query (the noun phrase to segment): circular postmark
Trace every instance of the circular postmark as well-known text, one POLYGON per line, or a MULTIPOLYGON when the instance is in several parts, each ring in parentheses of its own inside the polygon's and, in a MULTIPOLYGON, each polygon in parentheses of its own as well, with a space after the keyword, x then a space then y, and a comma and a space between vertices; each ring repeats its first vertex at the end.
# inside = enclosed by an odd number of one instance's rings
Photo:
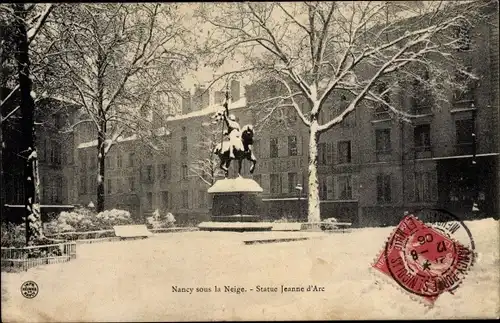
POLYGON ((39 289, 37 284, 33 281, 27 281, 23 283, 21 287, 21 294, 26 298, 32 299, 33 298, 37 296, 39 289))
POLYGON ((433 300, 444 292, 453 292, 461 283, 474 261, 474 241, 470 231, 460 219, 448 211, 439 209, 424 209, 404 217, 389 240, 384 250, 387 271, 400 287, 411 293, 433 300))

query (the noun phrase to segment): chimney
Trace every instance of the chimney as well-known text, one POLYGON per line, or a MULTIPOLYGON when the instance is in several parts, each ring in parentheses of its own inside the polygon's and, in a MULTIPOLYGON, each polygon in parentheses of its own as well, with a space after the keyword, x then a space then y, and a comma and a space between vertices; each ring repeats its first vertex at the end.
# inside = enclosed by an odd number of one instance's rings
POLYGON ((230 89, 231 101, 234 102, 240 99, 240 82, 236 80, 232 80, 231 83, 230 89))
POLYGON ((223 91, 215 91, 215 104, 219 104, 222 105, 224 103, 225 99, 225 92, 223 91))
POLYGON ((206 91, 202 94, 201 101, 201 105, 200 109, 202 109, 206 108, 211 105, 212 101, 211 94, 211 89, 205 89, 202 91, 206 91))
POLYGON ((182 114, 186 114, 191 112, 192 110, 192 108, 191 95, 189 91, 184 91, 182 94, 182 114))
POLYGON ((203 109, 207 107, 211 104, 211 94, 210 89, 207 90, 206 86, 197 85, 195 89, 195 92, 193 96, 193 104, 192 102, 193 111, 197 111, 203 109))

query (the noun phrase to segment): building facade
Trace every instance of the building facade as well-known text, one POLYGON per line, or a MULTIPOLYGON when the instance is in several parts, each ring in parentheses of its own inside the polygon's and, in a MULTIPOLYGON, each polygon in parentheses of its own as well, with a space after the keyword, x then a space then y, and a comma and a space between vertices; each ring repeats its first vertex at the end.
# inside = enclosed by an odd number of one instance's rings
MULTIPOLYGON (((67 126, 73 124, 77 108, 73 105, 54 99, 46 99, 40 101, 35 112, 35 129, 38 160, 40 187, 40 197, 42 218, 46 219, 52 213, 56 213, 71 208, 78 197, 75 188, 75 161, 74 157, 75 143, 74 135, 67 126)), ((0 186, 2 187, 0 196, 1 204, 2 219, 19 222, 24 215, 24 168, 25 162, 20 144, 22 134, 20 130, 21 115, 19 109, 12 114, 10 114, 19 103, 16 93, 2 108, 2 118, 10 115, 2 126, 2 147, 0 156, 1 174, 0 186)), ((2 89, 2 99, 9 93, 11 89, 2 89)))
MULTIPOLYGON (((445 208, 466 219, 488 216, 497 217, 499 212, 498 163, 499 144, 498 87, 498 15, 493 15, 491 22, 466 31, 474 46, 474 50, 456 51, 457 59, 464 59, 481 80, 459 96, 450 90, 448 104, 431 107, 402 93, 394 94, 393 102, 399 102, 401 109, 423 116, 408 123, 392 118, 386 110, 376 106, 360 107, 341 124, 322 134, 319 143, 318 171, 322 218, 334 217, 352 222, 357 226, 390 225, 397 223, 404 212, 424 208, 445 208)), ((168 151, 146 151, 143 144, 133 141, 121 143, 110 152, 106 186, 106 201, 110 207, 130 200, 129 207, 141 217, 155 209, 165 209, 187 222, 199 222, 207 219, 210 211, 210 198, 206 193, 209 185, 192 172, 192 163, 200 158, 198 143, 210 139, 203 135, 203 126, 221 106, 209 105, 210 99, 201 95, 209 93, 200 88, 191 113, 169 119, 167 127, 170 131, 168 151), (135 159, 128 164, 123 161, 135 159)), ((307 200, 308 130, 292 113, 287 118, 287 126, 281 127, 277 124, 257 130, 254 148, 258 161, 253 178, 261 184, 266 208, 264 217, 306 220, 307 200), (297 183, 302 186, 303 191, 297 190, 297 183)), ((241 124, 256 124, 258 117, 252 104, 246 104, 278 93, 279 89, 268 84, 264 86, 257 84, 245 87, 246 97, 234 101, 231 108, 241 124)), ((231 84, 231 97, 240 98, 240 84, 231 84)), ((80 166, 80 180, 91 182, 86 167, 80 166)), ((88 147, 79 149, 81 154, 95 155, 95 148, 88 147)), ((88 195, 79 190, 79 198, 88 202, 95 194, 88 195)), ((334 111, 324 110, 320 123, 329 118, 334 111)), ((334 98, 336 107, 347 103, 346 98, 334 98)), ((216 93, 216 103, 220 103, 222 93, 216 93)), ((243 176, 250 176, 247 165, 243 176)), ((277 116, 274 121, 279 123, 282 116, 277 116)), ((234 177, 236 165, 231 170, 234 177)))
MULTIPOLYGON (((493 15, 489 22, 467 31, 473 50, 456 51, 457 59, 465 60, 480 80, 458 96, 450 90, 448 103, 433 108, 400 92, 393 94, 392 102, 398 102, 402 110, 417 113, 422 116, 408 123, 392 118, 384 108, 372 105, 360 107, 339 125, 322 134, 318 146, 318 164, 321 218, 334 217, 352 222, 356 226, 379 226, 396 224, 404 212, 424 208, 445 208, 466 219, 490 216, 498 217, 500 205, 499 168, 500 137, 498 90, 498 15, 493 15)), ((194 163, 217 158, 210 153, 210 143, 220 143, 221 125, 210 125, 212 115, 221 109, 224 93, 216 91, 214 99, 209 91, 199 88, 194 95, 185 92, 182 102, 183 115, 168 117, 166 127, 169 131, 162 138, 164 144, 154 149, 149 142, 132 137, 124 138, 111 148, 106 158, 105 193, 106 208, 129 209, 138 222, 157 209, 173 212, 179 224, 194 224, 209 219, 211 203, 207 190, 213 181, 210 173, 214 167, 201 174, 194 163)), ((268 126, 259 126, 260 115, 252 102, 277 94, 282 90, 272 84, 255 84, 242 88, 238 82, 232 82, 230 89, 233 100, 230 107, 241 125, 252 124, 257 126, 254 148, 258 161, 254 175, 249 174, 249 162, 244 162, 243 176, 252 177, 262 186, 265 205, 264 218, 277 219, 306 220, 307 202, 308 130, 293 112, 274 116, 268 126)), ((76 132, 57 140, 58 135, 41 131, 38 137, 43 204, 95 204, 97 189, 97 150, 92 141, 97 137, 91 128, 78 127, 76 132)), ((4 172, 16 152, 8 153, 10 143, 2 150, 4 170, 2 177, 2 186, 12 188, 9 192, 2 190, 2 205, 13 205, 22 201, 22 188, 17 188, 16 180, 4 172)), ((326 108, 319 117, 321 124, 337 112, 326 108)), ((346 97, 334 97, 332 106, 341 107, 349 102, 346 97)), ((236 165, 232 162, 230 176, 236 176, 236 165)), ((15 137, 8 134, 8 139, 15 143, 15 137)))

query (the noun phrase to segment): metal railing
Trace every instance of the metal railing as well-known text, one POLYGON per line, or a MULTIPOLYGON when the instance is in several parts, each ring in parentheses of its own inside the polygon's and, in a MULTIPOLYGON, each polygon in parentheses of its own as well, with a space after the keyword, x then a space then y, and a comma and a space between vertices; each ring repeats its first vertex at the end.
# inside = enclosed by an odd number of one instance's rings
POLYGON ((6 269, 21 269, 25 271, 31 268, 41 265, 67 262, 73 259, 76 259, 76 242, 64 242, 60 243, 18 248, 12 247, 1 247, 1 265, 2 271, 6 269))

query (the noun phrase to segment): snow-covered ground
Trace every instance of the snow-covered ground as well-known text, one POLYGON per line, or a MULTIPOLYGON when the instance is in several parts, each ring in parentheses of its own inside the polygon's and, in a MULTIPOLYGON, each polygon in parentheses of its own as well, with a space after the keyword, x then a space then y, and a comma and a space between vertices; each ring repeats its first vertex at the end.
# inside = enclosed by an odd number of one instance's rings
POLYGON ((139 240, 83 245, 78 246, 78 259, 69 263, 39 267, 22 273, 2 273, 2 321, 162 321, 213 320, 371 319, 420 318, 492 318, 500 316, 500 297, 499 222, 490 219, 467 223, 475 240, 478 260, 455 295, 441 295, 432 309, 423 306, 370 272, 370 266, 391 231, 391 228, 356 229, 349 233, 263 232, 236 233, 230 232, 192 232, 159 234, 144 240, 139 240), (244 245, 242 241, 260 238, 293 237, 312 236, 310 240, 283 243, 244 245), (21 283, 28 280, 36 281, 40 290, 36 299, 24 299, 20 292, 21 283), (324 291, 280 293, 281 285, 294 287, 314 285, 324 287, 324 291), (212 292, 181 293, 172 291, 173 286, 185 288, 210 287, 212 292), (247 292, 241 294, 224 292, 224 286, 246 288, 247 292), (278 293, 256 291, 257 287, 278 287, 278 293), (222 288, 221 292, 214 292, 215 284, 222 288))

